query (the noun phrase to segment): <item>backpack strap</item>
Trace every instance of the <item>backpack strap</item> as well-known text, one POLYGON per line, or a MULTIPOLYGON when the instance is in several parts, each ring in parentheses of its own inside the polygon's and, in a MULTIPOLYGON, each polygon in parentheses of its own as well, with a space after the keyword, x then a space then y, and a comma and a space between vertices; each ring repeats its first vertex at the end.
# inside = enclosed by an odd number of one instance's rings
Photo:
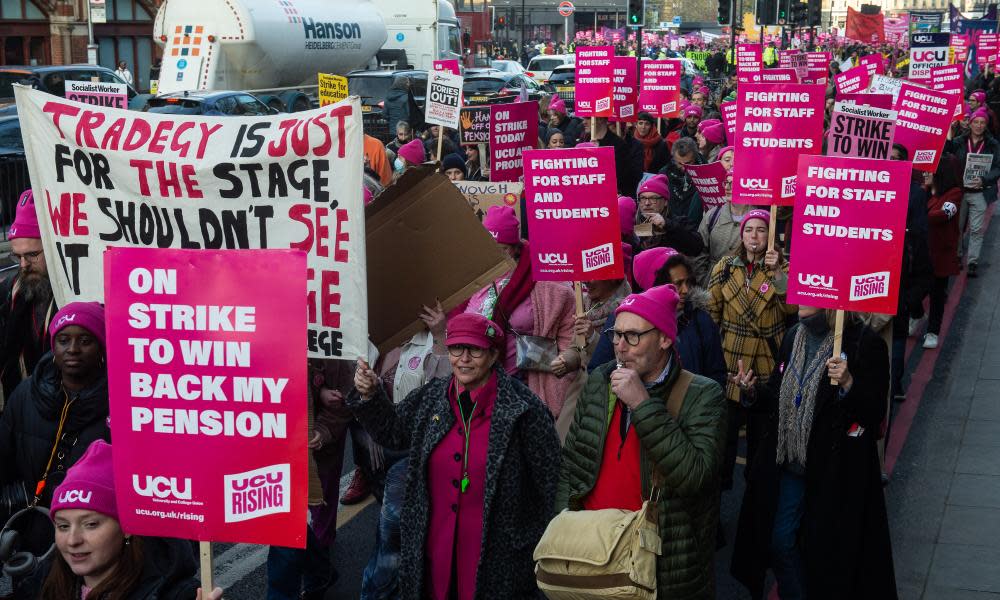
MULTIPOLYGON (((695 376, 690 372, 682 368, 668 396, 666 406, 669 414, 675 419, 677 419, 682 408, 688 390, 695 376)), ((664 478, 660 470, 653 464, 651 481, 652 487, 651 499, 658 499, 658 495, 664 486, 664 478)))
POLYGON ((710 216, 707 228, 710 236, 719 218, 723 204, 715 207, 710 216))

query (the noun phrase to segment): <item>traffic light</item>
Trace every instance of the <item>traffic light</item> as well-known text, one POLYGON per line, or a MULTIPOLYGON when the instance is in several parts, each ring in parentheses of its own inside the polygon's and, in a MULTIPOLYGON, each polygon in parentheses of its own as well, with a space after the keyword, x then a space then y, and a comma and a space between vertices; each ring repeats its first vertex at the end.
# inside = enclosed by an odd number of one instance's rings
POLYGON ((790 12, 789 17, 791 23, 798 26, 805 26, 807 19, 808 7, 807 3, 799 0, 791 0, 790 12))
POLYGON ((772 25, 776 24, 777 12, 777 0, 757 0, 757 9, 756 13, 758 25, 772 25))
POLYGON ((786 25, 788 21, 790 0, 779 0, 777 19, 776 24, 781 25, 786 25))
POLYGON ((807 9, 807 26, 821 26, 822 16, 822 0, 808 0, 807 9))
POLYGON ((632 27, 645 27, 645 0, 628 0, 627 11, 627 24, 632 27))
POLYGON ((732 6, 733 0, 718 0, 718 7, 717 20, 720 25, 732 25, 732 6))
POLYGON ((496 25, 496 29, 504 29, 506 26, 506 17, 504 16, 501 16, 497 17, 496 25))

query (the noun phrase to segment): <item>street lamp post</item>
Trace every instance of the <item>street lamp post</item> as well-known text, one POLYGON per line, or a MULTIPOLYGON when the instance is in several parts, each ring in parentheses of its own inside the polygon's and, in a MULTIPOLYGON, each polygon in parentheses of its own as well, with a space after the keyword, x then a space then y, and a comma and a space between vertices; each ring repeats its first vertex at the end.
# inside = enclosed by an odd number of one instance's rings
POLYGON ((526 23, 527 15, 525 5, 525 0, 522 0, 521 7, 521 42, 522 48, 526 43, 526 23))

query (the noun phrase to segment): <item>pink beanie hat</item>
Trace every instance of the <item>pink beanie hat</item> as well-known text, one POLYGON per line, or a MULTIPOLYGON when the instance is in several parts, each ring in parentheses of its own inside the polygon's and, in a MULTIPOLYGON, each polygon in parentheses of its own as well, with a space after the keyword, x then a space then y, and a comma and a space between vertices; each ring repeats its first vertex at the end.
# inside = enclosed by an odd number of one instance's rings
POLYGON ((703 84, 704 80, 702 77, 695 77, 692 81, 692 86, 695 87, 699 87, 703 84))
POLYGON ((726 146, 722 148, 721 148, 717 156, 721 159, 723 155, 727 153, 734 152, 735 149, 734 146, 726 146))
POLYGON ((770 213, 768 210, 758 209, 754 209, 745 214, 740 223, 740 231, 741 237, 746 226, 749 221, 755 219, 762 219, 766 224, 770 225, 770 213))
POLYGON ((684 117, 686 118, 690 116, 696 116, 700 118, 703 114, 703 110, 700 106, 691 104, 684 111, 684 117))
POLYGON ((674 286, 669 284, 651 288, 640 294, 632 294, 625 298, 615 311, 615 315, 625 312, 633 313, 645 319, 662 332, 674 342, 677 336, 677 324, 676 313, 679 297, 674 286))
POLYGON ((634 232, 635 215, 637 208, 636 202, 632 198, 625 196, 619 196, 618 200, 620 227, 621 235, 630 235, 634 232))
POLYGON ((666 263, 670 258, 678 254, 677 250, 667 247, 655 247, 641 252, 634 257, 633 264, 633 276, 636 283, 644 290, 652 288, 655 282, 656 274, 666 263))
POLYGON ((68 304, 57 312, 53 317, 49 326, 50 344, 55 345, 54 339, 59 332, 66 327, 74 325, 82 327, 94 335, 104 348, 106 340, 105 325, 105 313, 102 305, 96 302, 78 302, 68 304))
POLYGON ((425 149, 422 141, 418 139, 414 139, 399 148, 398 156, 406 160, 412 164, 421 164, 426 160, 425 149))
POLYGON ((14 223, 10 226, 8 238, 11 240, 22 238, 28 238, 41 239, 40 230, 37 218, 32 190, 29 188, 20 195, 16 208, 16 213, 14 223))
POLYGON ((721 121, 718 119, 706 119, 699 122, 697 127, 699 132, 703 132, 705 128, 712 126, 712 125, 721 124, 721 121))
POLYGON ((980 104, 985 103, 986 97, 986 93, 982 90, 976 90, 970 94, 969 98, 974 99, 980 104))
POLYGON ((682 112, 684 111, 691 105, 689 101, 685 99, 680 102, 680 107, 682 112))
POLYGON ((551 100, 549 106, 549 110, 562 114, 567 114, 566 106, 564 101, 559 95, 554 95, 551 100))
POLYGON ((92 511, 118 519, 118 512, 115 492, 112 462, 112 446, 99 438, 91 444, 81 458, 68 470, 62 483, 55 489, 50 509, 50 518, 54 519, 58 512, 65 509, 79 509, 92 511))
POLYGON ((514 209, 508 206, 490 206, 483 220, 483 225, 490 233, 498 243, 507 244, 518 244, 520 241, 520 227, 514 209))
POLYGON ((725 140, 725 132, 724 127, 720 124, 715 124, 705 128, 702 132, 701 132, 704 138, 709 142, 716 144, 722 144, 725 140))
POLYGON ((653 193, 659 195, 665 199, 669 199, 670 197, 669 183, 666 175, 658 174, 643 182, 638 191, 638 196, 645 192, 653 193))
POLYGON ((373 195, 371 191, 367 187, 363 186, 363 201, 365 206, 371 203, 373 199, 373 195))
POLYGON ((701 86, 697 91, 701 93, 705 96, 710 96, 711 93, 709 88, 706 86, 701 86))
POLYGON ((983 108, 978 108, 971 113, 969 120, 971 121, 977 118, 981 118, 988 122, 989 120, 989 113, 983 108))

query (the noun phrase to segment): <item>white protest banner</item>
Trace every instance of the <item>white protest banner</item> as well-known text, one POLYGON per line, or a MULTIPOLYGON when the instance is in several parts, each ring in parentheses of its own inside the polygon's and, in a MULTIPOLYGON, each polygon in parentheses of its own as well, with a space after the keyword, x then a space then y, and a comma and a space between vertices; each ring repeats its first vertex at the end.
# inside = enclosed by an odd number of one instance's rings
POLYGON ((365 231, 362 191, 362 130, 360 104, 356 96, 329 107, 299 113, 256 117, 210 117, 137 112, 94 107, 57 98, 43 92, 17 86, 15 92, 47 264, 58 306, 77 300, 104 301, 102 256, 107 248, 117 246, 199 249, 299 249, 308 253, 308 355, 317 358, 351 358, 367 355, 367 280, 365 264, 365 231))
POLYGON ((431 71, 429 75, 428 88, 425 107, 425 121, 430 124, 434 124, 455 129, 459 128, 460 118, 463 78, 446 71, 431 71))
POLYGON ((887 159, 891 148, 897 115, 896 111, 868 106, 859 106, 851 103, 837 102, 832 113, 828 137, 828 155, 864 158, 887 159))
POLYGON ((894 78, 884 75, 876 75, 871 78, 870 84, 867 91, 872 94, 886 94, 891 95, 893 104, 895 104, 899 94, 903 81, 902 79, 894 78))
POLYGON ((67 99, 97 106, 128 109, 128 86, 123 83, 113 83, 78 81, 65 81, 65 95, 67 99))
POLYGON ((993 154, 981 153, 969 153, 967 156, 965 170, 963 176, 963 185, 968 187, 974 184, 976 179, 981 179, 989 172, 993 159, 993 154))

